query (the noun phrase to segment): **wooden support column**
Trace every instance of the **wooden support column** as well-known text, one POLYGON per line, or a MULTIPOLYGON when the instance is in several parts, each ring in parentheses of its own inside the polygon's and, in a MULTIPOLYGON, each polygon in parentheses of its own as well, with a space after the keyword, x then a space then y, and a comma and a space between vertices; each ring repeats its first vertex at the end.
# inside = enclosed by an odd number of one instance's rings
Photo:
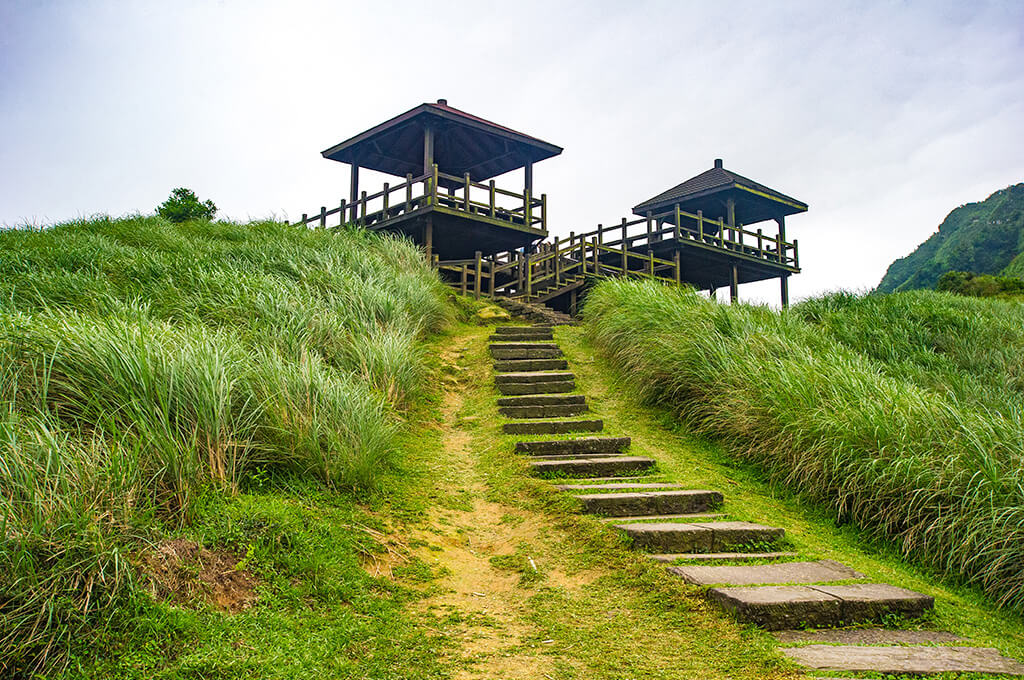
POLYGON ((424 151, 423 174, 430 174, 434 163, 434 129, 427 125, 424 129, 424 151))
POLYGON ((433 253, 433 232, 432 217, 428 214, 425 221, 423 241, 426 254, 429 260, 433 253))
POLYGON ((735 218, 735 200, 730 198, 726 200, 727 218, 727 224, 729 228, 729 241, 736 241, 735 230, 736 223, 735 218))
POLYGON ((350 194, 349 198, 350 212, 350 222, 355 222, 357 217, 357 203, 359 196, 359 165, 352 163, 350 171, 350 194))
POLYGON ((785 248, 784 244, 786 240, 785 217, 782 216, 775 219, 778 225, 777 240, 777 257, 780 264, 784 264, 785 260, 785 248))
POLYGON ((782 309, 788 309, 789 303, 788 273, 780 276, 781 300, 782 309))
POLYGON ((738 268, 735 264, 731 266, 730 287, 730 302, 734 304, 738 302, 738 268))
POLYGON ((530 196, 534 193, 533 188, 533 162, 527 162, 524 166, 524 191, 529 192, 530 196))
POLYGON ((475 268, 473 292, 474 294, 474 299, 479 300, 481 295, 482 273, 482 254, 479 250, 475 252, 475 268))
POLYGON ((681 263, 680 252, 676 249, 673 256, 674 262, 674 273, 675 283, 677 286, 681 284, 681 263))

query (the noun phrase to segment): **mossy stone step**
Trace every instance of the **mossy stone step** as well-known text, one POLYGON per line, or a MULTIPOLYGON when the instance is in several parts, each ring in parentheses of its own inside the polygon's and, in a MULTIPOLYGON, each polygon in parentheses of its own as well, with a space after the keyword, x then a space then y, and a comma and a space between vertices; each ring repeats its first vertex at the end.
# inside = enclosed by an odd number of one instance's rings
POLYGON ((518 383, 557 382, 574 381, 575 376, 572 372, 558 371, 532 371, 528 372, 515 372, 499 374, 495 376, 495 385, 518 383))
POLYGON ((497 386, 498 391, 504 395, 528 395, 566 393, 576 390, 575 381, 570 380, 568 381, 542 382, 519 382, 499 383, 497 386))
POLYGON ((495 334, 500 336, 511 335, 526 335, 549 334, 553 332, 553 327, 549 325, 537 325, 535 326, 497 326, 495 330, 495 334))
POLYGON ((782 644, 798 644, 817 643, 859 645, 895 645, 952 644, 965 641, 964 638, 945 631, 872 628, 854 628, 848 629, 785 630, 773 633, 773 637, 782 644))
POLYGON ((631 491, 655 489, 684 489, 683 485, 677 483, 665 482, 636 482, 634 483, 592 483, 564 484, 556 485, 557 490, 568 491, 597 490, 631 491))
POLYGON ((605 453, 620 453, 630 446, 631 441, 630 437, 586 437, 567 440, 525 441, 516 442, 515 452, 535 455, 556 454, 605 453))
POLYGON ((589 407, 584 403, 569 403, 571 404, 550 405, 503 406, 498 409, 501 415, 511 418, 553 418, 577 416, 589 412, 589 407))
POLYGON ((488 340, 492 342, 513 342, 526 341, 553 340, 553 335, 551 329, 543 329, 539 331, 528 333, 506 333, 496 334, 489 336, 488 340))
POLYGON ((713 588, 707 591, 709 598, 733 614, 742 622, 755 624, 769 630, 780 630, 801 627, 834 627, 876 621, 890 615, 898 615, 910 618, 920 617, 934 606, 934 599, 926 595, 887 584, 868 583, 844 585, 801 585, 713 588))
POLYGON ((649 521, 684 520, 688 521, 693 520, 717 520, 725 517, 725 514, 713 513, 690 513, 688 514, 656 515, 642 516, 618 517, 606 517, 600 518, 600 521, 606 523, 621 523, 649 521))
POLYGON ((726 521, 702 523, 638 523, 616 524, 616 528, 625 532, 632 540, 635 546, 643 550, 661 553, 712 552, 722 552, 756 544, 770 544, 780 541, 785 535, 784 529, 747 522, 726 521))
POLYGON ((523 346, 519 347, 502 345, 501 347, 492 345, 490 349, 491 356, 495 359, 507 360, 522 359, 550 359, 559 358, 563 356, 561 349, 554 345, 542 346, 538 345, 534 346, 523 346))
POLYGON ((558 371, 565 370, 568 366, 566 359, 506 359, 504 360, 495 360, 494 367, 496 371, 501 372, 558 371))
MULTIPOLYGON (((689 514, 710 511, 718 508, 723 500, 722 494, 716 491, 685 489, 580 494, 575 496, 582 505, 583 512, 613 517, 621 517, 689 514)), ((656 552, 693 552, 692 548, 681 549, 667 548, 656 552)), ((638 524, 637 527, 648 527, 661 525, 638 524)), ((711 551, 710 543, 704 550, 711 551)))
POLYGON ((688 583, 705 586, 718 585, 733 585, 737 586, 775 584, 804 583, 822 583, 866 578, 863 574, 832 560, 821 560, 817 561, 789 562, 761 565, 742 565, 736 566, 692 565, 668 567, 670 572, 682 577, 688 583))
POLYGON ((603 428, 603 421, 599 419, 585 420, 541 421, 507 423, 502 426, 503 432, 507 434, 562 434, 576 432, 600 432, 603 428))
POLYGON ((983 673, 1019 676, 1024 675, 1024 664, 1003 655, 996 649, 976 647, 893 646, 842 645, 810 645, 783 649, 784 654, 800 665, 817 670, 895 674, 927 675, 942 673, 983 673))
POLYGON ((572 395, 531 395, 499 398, 496 404, 500 407, 531 406, 542 406, 584 404, 586 403, 586 396, 579 394, 572 395))
POLYGON ((647 555, 650 559, 661 562, 674 562, 680 560, 684 560, 701 562, 706 561, 741 560, 773 560, 797 557, 799 553, 787 551, 778 551, 774 552, 752 552, 748 553, 734 552, 704 553, 683 553, 651 554, 647 555))
POLYGON ((611 475, 634 472, 640 470, 648 469, 654 465, 655 461, 649 458, 630 456, 614 456, 612 457, 595 457, 548 460, 532 460, 530 464, 535 474, 571 476, 600 474, 605 475, 611 475))

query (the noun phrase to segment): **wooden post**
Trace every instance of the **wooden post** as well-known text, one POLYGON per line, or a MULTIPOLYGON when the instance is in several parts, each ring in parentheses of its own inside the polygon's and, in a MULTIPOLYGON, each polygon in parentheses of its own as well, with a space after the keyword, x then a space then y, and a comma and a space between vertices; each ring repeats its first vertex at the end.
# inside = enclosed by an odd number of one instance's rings
POLYGON ((489 297, 493 299, 495 295, 495 280, 496 258, 493 254, 489 259, 489 266, 488 268, 489 272, 488 293, 489 297))
POLYGON ((430 184, 430 196, 428 200, 428 204, 433 205, 437 204, 438 184, 438 167, 436 163, 432 165, 432 178, 430 184))
POLYGON ((308 214, 303 212, 302 216, 301 221, 303 225, 304 227, 308 221, 308 214))
POLYGON ((798 239, 794 239, 793 244, 794 255, 793 258, 793 265, 795 268, 799 268, 798 239))
POLYGON ((727 223, 729 227, 729 241, 735 241, 735 200, 730 198, 726 200, 727 218, 727 223))
POLYGON ((721 217, 718 219, 719 237, 719 243, 720 247, 724 249, 726 240, 725 239, 725 227, 723 219, 721 217))
POLYGON ((360 223, 365 227, 365 220, 366 216, 367 204, 366 198, 367 194, 366 191, 361 191, 360 196, 360 223))
POLYGON ((382 200, 383 198, 382 217, 382 221, 388 219, 389 202, 389 198, 390 184, 386 181, 383 186, 383 193, 382 200))
POLYGON ((481 292, 482 279, 481 275, 482 271, 482 258, 481 251, 475 251, 475 265, 474 288, 474 299, 479 300, 481 292))
POLYGON ((651 216, 649 211, 646 217, 646 229, 647 243, 650 244, 652 239, 652 221, 651 216))
POLYGON ((546 216, 547 208, 546 193, 542 193, 541 198, 541 228, 546 231, 547 229, 547 223, 546 216))
POLYGON ((763 232, 761 228, 758 228, 757 233, 757 241, 758 255, 759 259, 764 259, 763 240, 763 232))
POLYGON ((428 214, 424 228, 424 241, 425 251, 429 259, 433 252, 432 245, 433 247, 432 240, 433 233, 432 224, 432 217, 428 214))
POLYGON ((734 304, 738 302, 738 270, 737 265, 733 264, 731 268, 730 285, 730 302, 734 304))
POLYGON ((533 162, 527 162, 524 166, 524 193, 533 193, 533 162))
POLYGON ((527 253, 525 261, 525 274, 526 280, 525 289, 527 301, 532 295, 532 270, 529 253, 528 255, 527 253))
POLYGON ((781 288, 781 304, 783 309, 788 309, 789 305, 788 273, 784 273, 780 278, 781 288))
POLYGON ((649 262, 648 272, 651 278, 654 278, 655 270, 655 266, 653 250, 648 249, 648 264, 649 262))
POLYGON ((465 192, 463 204, 463 208, 465 212, 469 212, 470 208, 470 202, 471 180, 470 174, 468 172, 464 174, 465 192))
POLYGON ((777 256, 778 254, 780 264, 784 264, 784 258, 783 260, 784 251, 783 244, 786 240, 785 221, 785 217, 783 216, 775 219, 778 225, 777 240, 777 256))
POLYGON ((622 227, 621 254, 621 264, 623 277, 627 276, 629 268, 628 263, 628 251, 626 235, 625 218, 623 218, 622 227))
POLYGON ((492 219, 496 216, 496 193, 495 180, 491 179, 489 183, 489 215, 492 219))
POLYGON ((350 193, 349 202, 351 207, 350 222, 356 222, 357 214, 357 201, 359 194, 358 185, 359 187, 359 166, 352 163, 350 173, 350 193))
POLYGON ((321 206, 320 215, 320 227, 325 229, 327 220, 326 213, 327 211, 326 206, 321 206))
POLYGON ((528 227, 530 226, 532 210, 531 207, 531 197, 530 190, 528 189, 524 191, 524 226, 528 227))
POLYGON ((410 172, 406 176, 406 191, 405 208, 405 212, 411 211, 412 205, 412 196, 413 176, 410 172))
MULTIPOLYGON (((680 239, 681 231, 681 213, 679 204, 675 204, 674 209, 674 226, 673 235, 675 240, 678 241, 680 239)), ((700 215, 700 212, 697 213, 700 215)))
POLYGON ((593 271, 595 275, 600 275, 599 248, 599 237, 596 236, 592 238, 593 271))
POLYGON ((698 234, 698 241, 702 243, 704 242, 704 234, 703 217, 702 210, 697 210, 698 234))
POLYGON ((674 274, 675 282, 677 286, 681 284, 681 261, 680 254, 678 250, 676 250, 673 257, 674 261, 674 274))
MULTIPOLYGON (((424 127, 424 150, 423 173, 428 175, 431 171, 431 167, 434 166, 434 130, 430 125, 424 127)), ((436 172, 435 174, 435 182, 436 180, 436 172)))
POLYGON ((561 278, 561 268, 559 248, 559 239, 556 235, 554 238, 554 274, 556 287, 560 286, 561 278))
POLYGON ((599 222, 597 230, 597 235, 596 239, 598 244, 603 244, 603 225, 599 222))

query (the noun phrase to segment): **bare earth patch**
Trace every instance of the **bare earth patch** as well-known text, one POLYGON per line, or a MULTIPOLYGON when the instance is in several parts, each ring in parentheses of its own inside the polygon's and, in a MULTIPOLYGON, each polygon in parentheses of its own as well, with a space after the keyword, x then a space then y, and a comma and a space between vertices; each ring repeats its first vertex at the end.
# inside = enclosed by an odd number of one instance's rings
POLYGON ((227 549, 208 549, 186 539, 174 539, 161 542, 140 557, 139 568, 154 597, 182 604, 186 604, 201 600, 225 612, 236 613, 253 605, 257 598, 256 590, 257 580, 249 570, 237 568, 245 556, 227 549))

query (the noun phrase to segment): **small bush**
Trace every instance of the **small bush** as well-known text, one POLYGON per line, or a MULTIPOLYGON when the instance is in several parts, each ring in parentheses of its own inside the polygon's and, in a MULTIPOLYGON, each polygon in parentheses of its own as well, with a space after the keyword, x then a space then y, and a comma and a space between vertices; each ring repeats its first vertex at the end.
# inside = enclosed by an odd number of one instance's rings
POLYGON ((175 188, 169 198, 162 203, 157 209, 158 215, 172 222, 179 223, 194 220, 211 220, 217 211, 215 204, 210 200, 202 201, 188 188, 175 188))

